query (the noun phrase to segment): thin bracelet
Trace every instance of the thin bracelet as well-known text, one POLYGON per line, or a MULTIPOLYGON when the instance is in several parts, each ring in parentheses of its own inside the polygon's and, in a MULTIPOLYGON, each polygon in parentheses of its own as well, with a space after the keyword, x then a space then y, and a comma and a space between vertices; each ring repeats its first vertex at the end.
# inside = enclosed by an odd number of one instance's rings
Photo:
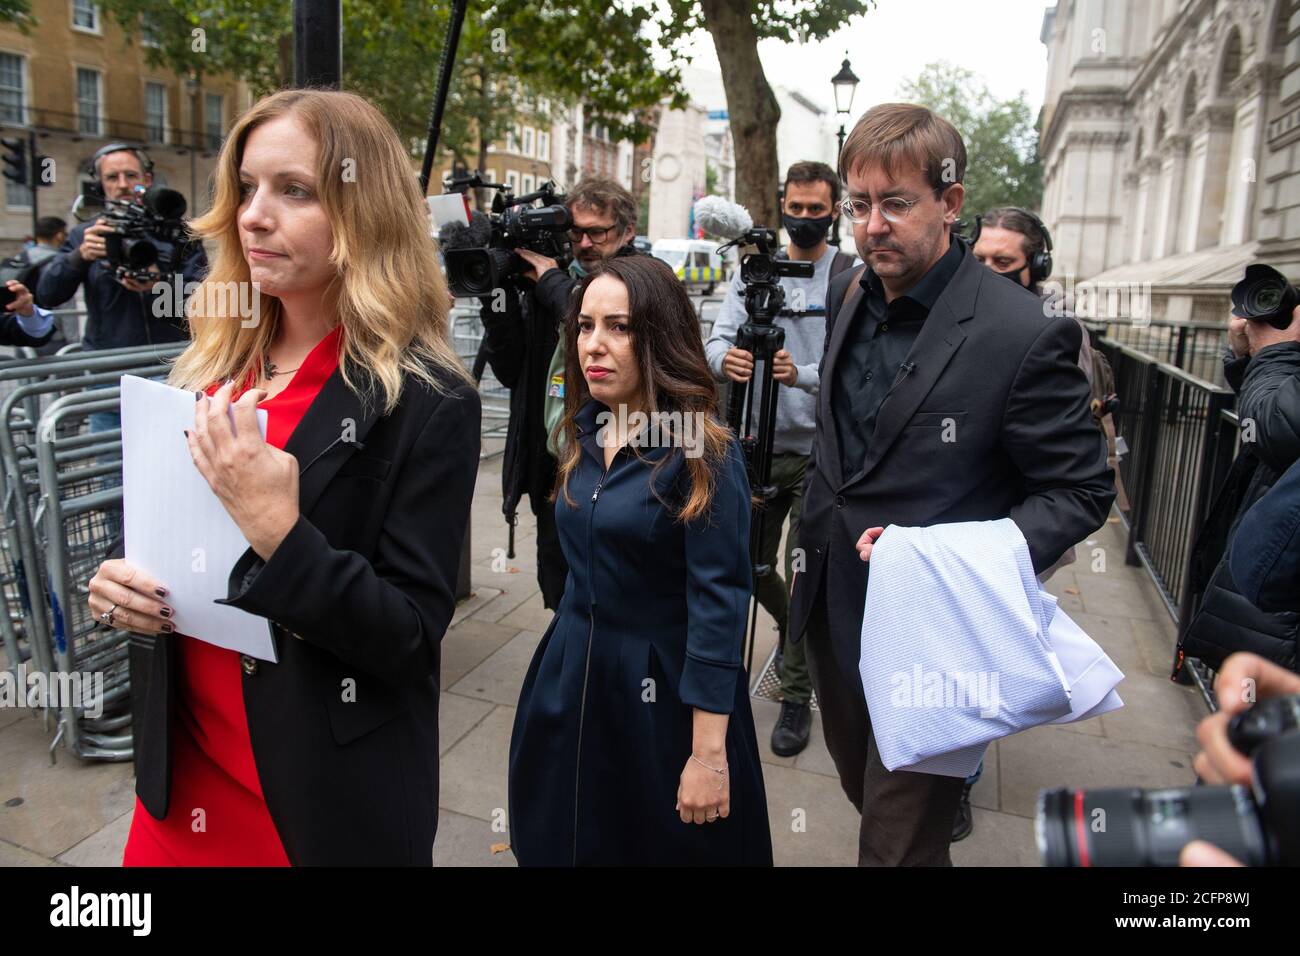
POLYGON ((696 757, 692 751, 691 759, 713 772, 720 774, 725 774, 727 769, 725 766, 720 769, 712 767, 705 763, 697 757, 696 757))

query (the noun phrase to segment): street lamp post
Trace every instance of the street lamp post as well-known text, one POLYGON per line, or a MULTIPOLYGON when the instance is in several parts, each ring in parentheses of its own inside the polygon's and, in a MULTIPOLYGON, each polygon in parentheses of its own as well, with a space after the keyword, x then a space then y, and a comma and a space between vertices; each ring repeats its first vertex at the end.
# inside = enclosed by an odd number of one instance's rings
MULTIPOLYGON (((840 156, 842 152, 846 135, 845 123, 850 112, 859 79, 851 69, 846 50, 846 55, 839 72, 832 78, 832 82, 837 114, 841 117, 838 133, 837 164, 837 174, 843 179, 842 171, 840 167, 840 156)), ((831 243, 838 247, 840 243, 840 232, 838 220, 831 243)))

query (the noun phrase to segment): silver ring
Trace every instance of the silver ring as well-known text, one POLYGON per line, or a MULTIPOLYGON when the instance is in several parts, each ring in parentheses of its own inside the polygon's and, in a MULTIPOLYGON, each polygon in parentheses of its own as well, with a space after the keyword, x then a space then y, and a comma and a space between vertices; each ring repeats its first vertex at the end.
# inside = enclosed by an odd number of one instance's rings
POLYGON ((118 606, 115 602, 108 611, 103 612, 100 616, 101 622, 110 627, 113 627, 113 616, 118 606))

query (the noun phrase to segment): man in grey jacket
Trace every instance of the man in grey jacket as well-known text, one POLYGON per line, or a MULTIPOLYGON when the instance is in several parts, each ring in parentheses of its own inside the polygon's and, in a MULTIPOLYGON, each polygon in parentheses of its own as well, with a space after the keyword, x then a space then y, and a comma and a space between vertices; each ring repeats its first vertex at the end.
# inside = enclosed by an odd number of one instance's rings
MULTIPOLYGON (((788 582, 799 555, 796 550, 806 463, 815 432, 819 366, 825 341, 825 301, 830 278, 858 262, 854 256, 840 252, 826 240, 836 218, 841 183, 831 167, 817 161, 793 163, 784 182, 782 224, 790 239, 785 252, 790 260, 813 262, 813 278, 781 278, 787 305, 774 323, 785 330, 785 347, 773 357, 773 377, 779 381, 771 477, 777 496, 770 500, 762 518, 759 563, 772 570, 756 579, 757 598, 778 625, 782 711, 770 737, 774 754, 791 757, 806 748, 811 728, 810 700, 812 688, 802 643, 787 644, 788 582), (774 566, 787 514, 790 522, 784 557, 785 579, 778 575, 774 566)), ((718 379, 740 383, 750 380, 754 366, 752 353, 735 347, 737 329, 746 322, 744 287, 737 270, 705 347, 710 368, 718 379)))

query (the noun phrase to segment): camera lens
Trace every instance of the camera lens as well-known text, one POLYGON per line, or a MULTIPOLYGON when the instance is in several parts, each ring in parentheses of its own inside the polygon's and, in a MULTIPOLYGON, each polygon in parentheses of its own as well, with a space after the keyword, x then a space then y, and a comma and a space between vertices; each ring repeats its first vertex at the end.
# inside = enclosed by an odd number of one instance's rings
POLYGON ((1266 841, 1257 809, 1247 788, 1238 786, 1145 790, 1140 789, 1048 790, 1040 791, 1034 828, 1041 861, 1045 866, 1066 867, 1177 866, 1180 850, 1191 840, 1205 839, 1247 865, 1263 865, 1267 862, 1266 841))
POLYGON ((1270 315, 1280 307, 1286 288, 1285 284, 1272 280, 1265 280, 1250 287, 1246 290, 1244 299, 1246 308, 1251 315, 1270 315))
POLYGON ((150 240, 141 238, 137 239, 125 238, 122 243, 123 257, 127 266, 133 270, 140 270, 145 269, 159 261, 159 254, 157 246, 150 240))

